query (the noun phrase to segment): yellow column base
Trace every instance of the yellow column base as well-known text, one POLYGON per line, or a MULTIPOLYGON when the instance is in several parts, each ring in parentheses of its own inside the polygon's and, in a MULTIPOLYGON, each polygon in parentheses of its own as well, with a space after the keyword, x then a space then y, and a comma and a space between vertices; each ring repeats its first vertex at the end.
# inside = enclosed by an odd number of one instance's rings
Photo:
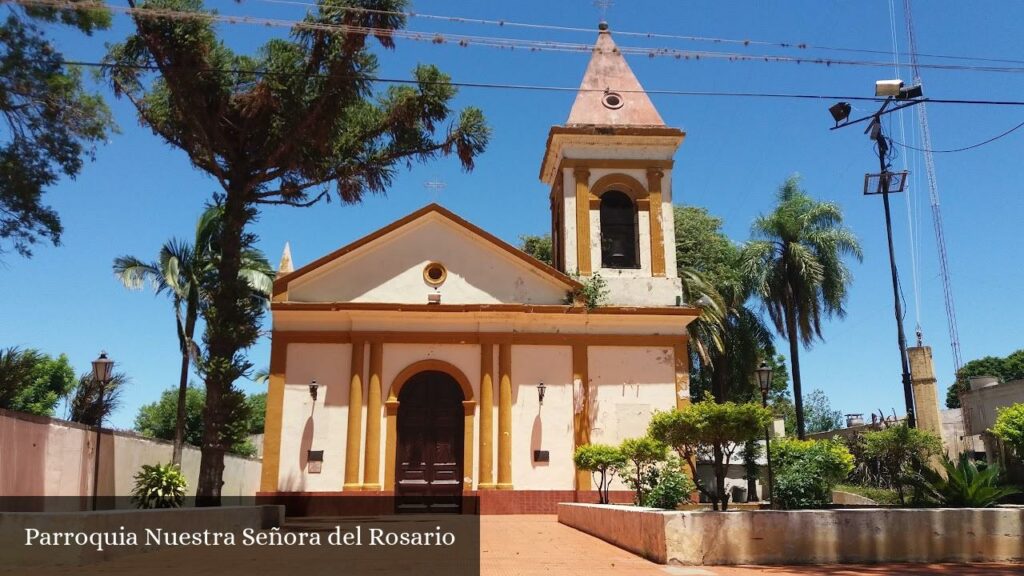
POLYGON ((364 485, 356 483, 351 484, 347 483, 343 485, 343 491, 361 491, 364 485))
POLYGON ((478 490, 493 490, 497 488, 497 484, 491 483, 484 484, 482 483, 477 485, 478 490))
POLYGON ((364 491, 381 491, 383 487, 379 484, 365 484, 360 487, 364 491))
POLYGON ((512 490, 513 488, 513 484, 509 483, 499 483, 495 486, 499 490, 512 490))

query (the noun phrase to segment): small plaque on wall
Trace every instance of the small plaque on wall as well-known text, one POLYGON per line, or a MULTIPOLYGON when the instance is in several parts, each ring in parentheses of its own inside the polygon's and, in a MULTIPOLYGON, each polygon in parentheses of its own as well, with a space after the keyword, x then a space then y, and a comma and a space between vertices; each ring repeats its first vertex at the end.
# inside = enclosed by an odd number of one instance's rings
POLYGON ((545 450, 534 450, 533 454, 533 458, 534 462, 549 462, 550 458, 549 451, 545 450))
POLYGON ((317 474, 321 473, 323 460, 323 450, 309 450, 307 453, 307 472, 313 474, 317 474))

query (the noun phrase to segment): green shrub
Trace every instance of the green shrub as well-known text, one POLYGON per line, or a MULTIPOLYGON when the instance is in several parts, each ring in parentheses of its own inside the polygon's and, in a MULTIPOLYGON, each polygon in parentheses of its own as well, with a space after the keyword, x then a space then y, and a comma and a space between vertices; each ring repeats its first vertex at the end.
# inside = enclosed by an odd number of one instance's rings
POLYGON ((689 502, 691 495, 696 489, 692 480, 682 472, 682 463, 674 456, 660 464, 651 467, 651 472, 647 476, 649 488, 644 497, 643 505, 648 507, 675 510, 680 503, 689 502))
POLYGON ((821 507, 830 502, 832 488, 847 477, 853 468, 853 457, 841 442, 834 440, 804 441, 793 439, 781 439, 772 443, 771 454, 774 471, 774 505, 781 509, 796 509, 821 507))
POLYGON ((135 486, 132 495, 132 500, 138 508, 148 509, 159 508, 177 508, 181 506, 184 499, 187 482, 177 465, 169 464, 143 465, 141 470, 134 476, 135 486))
POLYGON ((574 462, 577 469, 591 472, 598 484, 599 503, 606 505, 609 501, 608 494, 609 486, 615 474, 625 468, 626 460, 617 447, 603 444, 588 444, 577 447, 574 453, 574 462))
POLYGON ((914 483, 914 479, 918 477, 922 470, 927 469, 929 460, 942 452, 942 444, 940 439, 932 433, 902 424, 877 431, 864 433, 864 456, 876 462, 882 478, 897 491, 901 505, 906 503, 905 486, 914 483))
POLYGON ((994 506, 1007 497, 1021 492, 1014 486, 999 485, 1000 469, 997 465, 989 465, 981 468, 966 454, 962 454, 959 461, 955 463, 944 455, 942 464, 946 476, 925 467, 920 474, 924 485, 930 495, 942 505, 952 507, 984 508, 994 506))
POLYGON ((992 434, 1012 448, 1020 459, 1024 460, 1024 403, 1018 403, 1007 407, 998 409, 995 423, 991 430, 992 434))
POLYGON ((667 453, 666 445, 648 436, 626 439, 620 445, 618 450, 629 465, 624 474, 626 481, 635 492, 634 504, 642 505, 644 501, 645 484, 652 484, 648 477, 652 473, 654 464, 665 460, 667 453))
POLYGON ((869 499, 881 505, 895 505, 899 504, 899 497, 895 490, 870 486, 865 486, 857 484, 839 484, 834 487, 835 490, 846 492, 861 496, 869 499))

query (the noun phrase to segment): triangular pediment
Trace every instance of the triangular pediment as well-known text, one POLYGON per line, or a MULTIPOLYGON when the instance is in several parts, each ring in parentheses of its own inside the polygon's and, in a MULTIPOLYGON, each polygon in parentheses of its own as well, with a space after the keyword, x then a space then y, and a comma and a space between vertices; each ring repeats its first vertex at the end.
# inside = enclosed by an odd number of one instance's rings
POLYGON ((562 304, 568 293, 580 287, 575 280, 542 263, 436 204, 432 204, 276 280, 274 287, 275 301, 304 302, 342 302, 428 304, 428 295, 436 294, 442 304, 562 304), (435 278, 426 272, 434 264, 435 278), (436 265, 441 265, 444 274, 436 274, 436 265))

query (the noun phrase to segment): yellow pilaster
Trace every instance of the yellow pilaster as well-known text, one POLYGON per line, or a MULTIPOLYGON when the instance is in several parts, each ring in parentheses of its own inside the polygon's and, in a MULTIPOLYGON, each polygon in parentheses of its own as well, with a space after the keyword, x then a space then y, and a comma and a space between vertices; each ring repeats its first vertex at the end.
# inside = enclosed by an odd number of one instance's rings
POLYGON ((270 374, 266 404, 264 450, 261 471, 261 491, 270 492, 278 490, 280 457, 287 351, 287 340, 274 334, 273 338, 270 362, 270 374))
POLYGON ((498 456, 499 463, 498 468, 498 489, 512 489, 511 449, 512 444, 511 425, 512 392, 511 387, 511 343, 500 343, 499 348, 499 413, 498 417, 499 433, 498 456))
POLYGON ((472 477, 473 470, 474 432, 474 419, 476 407, 476 401, 471 400, 463 401, 464 415, 463 477, 464 483, 464 490, 468 490, 472 489, 473 482, 472 477))
POLYGON ((395 470, 397 455, 397 419, 399 403, 396 399, 390 397, 385 403, 386 422, 384 490, 389 491, 394 490, 395 486, 395 470))
POLYGON ((666 276, 666 270, 664 238, 662 224, 662 185, 663 171, 659 168, 649 168, 647 172, 649 199, 649 209, 652 276, 666 276))
POLYGON ((367 393, 367 414, 363 480, 363 490, 381 491, 380 476, 380 439, 381 417, 381 381, 383 346, 382 342, 372 342, 370 346, 370 369, 367 393))
MULTIPOLYGON (((588 362, 588 352, 586 344, 575 344, 572 349, 574 409, 573 422, 574 446, 579 447, 590 443, 589 387, 588 362)), ((582 470, 576 470, 575 486, 577 490, 591 490, 591 476, 589 472, 582 470)))
POLYGON ((591 261, 590 220, 590 200, 589 183, 590 171, 586 168, 578 167, 574 170, 575 188, 577 243, 577 268, 580 275, 590 275, 592 270, 591 261))
POLYGON ((483 342, 480 346, 481 352, 480 402, 480 422, 479 455, 480 465, 478 483, 478 489, 495 489, 493 467, 493 344, 483 342))
POLYGON ((682 342, 675 344, 673 348, 675 369, 675 381, 676 409, 682 409, 691 405, 691 400, 689 392, 690 379, 689 368, 689 357, 687 340, 684 338, 682 342))
POLYGON ((352 349, 350 389, 348 408, 347 433, 345 472, 343 490, 358 490, 362 488, 359 480, 359 460, 361 443, 362 387, 364 363, 364 343, 360 341, 353 341, 352 349))

